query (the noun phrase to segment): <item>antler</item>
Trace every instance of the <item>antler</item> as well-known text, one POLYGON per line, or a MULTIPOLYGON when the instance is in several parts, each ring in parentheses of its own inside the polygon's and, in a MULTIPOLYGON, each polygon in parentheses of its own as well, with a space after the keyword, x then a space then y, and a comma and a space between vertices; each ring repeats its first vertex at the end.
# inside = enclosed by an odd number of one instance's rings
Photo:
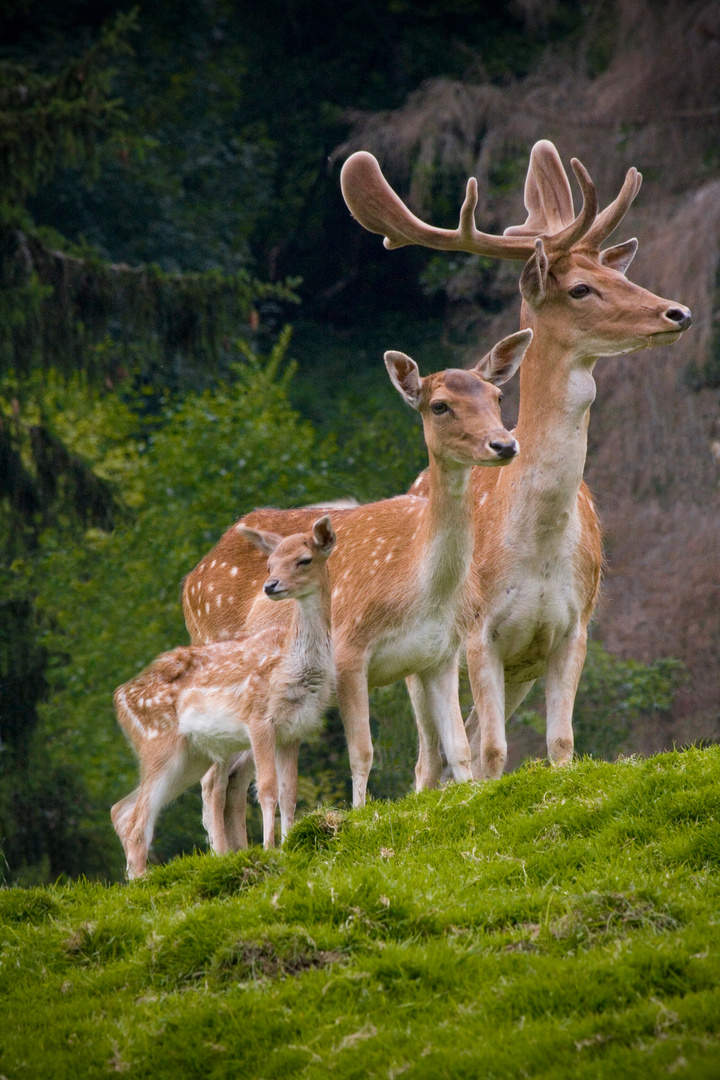
MULTIPOLYGON (((524 231, 531 220, 540 225, 540 214, 529 205, 530 215, 522 236, 511 234, 497 236, 480 232, 475 226, 474 213, 478 199, 476 178, 468 179, 466 196, 461 209, 458 228, 454 230, 442 229, 427 224, 412 214, 386 181, 375 157, 366 151, 359 151, 347 158, 341 173, 341 185, 345 200, 353 216, 368 230, 385 236, 384 245, 389 249, 414 244, 439 250, 456 250, 508 259, 526 260, 534 254, 536 236, 542 235, 549 250, 568 250, 590 227, 597 213, 597 197, 591 180, 581 163, 574 159, 572 165, 583 194, 583 206, 578 216, 558 232, 547 235, 547 219, 543 218, 544 229, 530 235, 524 231)), ((568 191, 558 212, 565 217, 572 215, 572 201, 568 191)), ((553 222, 558 223, 556 213, 553 222)))
POLYGON ((533 239, 518 239, 481 233, 475 228, 474 213, 478 198, 476 178, 468 179, 466 196, 461 210, 459 226, 456 230, 436 228, 423 222, 410 211, 386 181, 375 157, 366 151, 353 153, 346 161, 341 172, 341 184, 344 198, 353 216, 369 231, 385 236, 384 245, 389 249, 414 244, 439 250, 457 250, 509 259, 527 260, 534 251, 533 239))
POLYGON ((599 214, 585 236, 584 241, 589 248, 597 250, 605 239, 615 230, 622 220, 639 192, 642 182, 642 175, 633 167, 628 171, 622 188, 616 199, 599 214))
POLYGON ((556 147, 548 140, 540 140, 532 147, 524 191, 524 203, 529 215, 523 225, 512 226, 504 230, 504 235, 525 236, 535 237, 555 233, 570 225, 575 218, 571 189, 566 173, 556 147))

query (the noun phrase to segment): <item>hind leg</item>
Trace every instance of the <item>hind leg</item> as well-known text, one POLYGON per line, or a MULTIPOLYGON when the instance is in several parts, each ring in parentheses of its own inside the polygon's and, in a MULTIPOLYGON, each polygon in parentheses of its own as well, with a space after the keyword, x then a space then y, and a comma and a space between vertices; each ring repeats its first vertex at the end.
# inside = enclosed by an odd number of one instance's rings
POLYGON ((162 808, 171 802, 190 786, 201 778, 208 766, 207 758, 190 753, 184 743, 173 742, 164 754, 157 752, 152 761, 144 765, 137 799, 128 820, 125 849, 127 858, 127 874, 131 879, 144 875, 157 817, 162 808))
POLYGON ((251 751, 242 751, 234 756, 229 763, 229 775, 224 812, 225 833, 229 851, 235 851, 248 848, 246 820, 248 788, 255 776, 255 762, 251 751))
POLYGON ((123 846, 124 851, 126 852, 126 837, 129 819, 136 803, 140 789, 138 787, 111 807, 111 818, 114 829, 123 846))
POLYGON ((422 683, 418 674, 406 677, 406 684, 413 708, 418 734, 419 751, 415 771, 415 790, 420 791, 436 787, 440 779, 443 765, 441 756, 440 737, 429 708, 422 683))
POLYGON ((263 819, 263 843, 265 848, 275 847, 274 819, 278 800, 278 783, 275 759, 275 735, 271 725, 266 725, 255 731, 251 731, 252 749, 256 767, 258 799, 261 807, 263 819))

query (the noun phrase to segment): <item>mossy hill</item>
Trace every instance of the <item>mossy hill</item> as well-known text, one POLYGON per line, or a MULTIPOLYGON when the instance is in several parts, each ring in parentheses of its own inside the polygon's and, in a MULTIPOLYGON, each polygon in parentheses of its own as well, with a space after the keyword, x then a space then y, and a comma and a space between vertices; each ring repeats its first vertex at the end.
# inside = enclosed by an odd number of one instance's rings
POLYGON ((79 882, 51 887, 0 890, 0 1074, 7 1077, 91 1078, 121 1072, 130 1077, 395 1077, 552 1078, 689 1076, 695 1080, 720 1074, 720 747, 607 764, 587 759, 562 772, 537 763, 489 784, 454 786, 353 812, 317 811, 299 822, 282 852, 186 857, 153 870, 146 880, 122 886, 79 882))

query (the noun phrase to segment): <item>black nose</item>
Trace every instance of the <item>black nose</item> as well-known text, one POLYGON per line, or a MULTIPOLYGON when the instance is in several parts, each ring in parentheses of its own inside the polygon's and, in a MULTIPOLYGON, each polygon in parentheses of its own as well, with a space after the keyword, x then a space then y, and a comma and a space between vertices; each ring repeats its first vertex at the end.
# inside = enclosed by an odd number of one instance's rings
POLYGON ((691 314, 689 310, 677 307, 670 307, 665 313, 666 318, 677 324, 678 329, 685 330, 692 324, 691 314))
POLYGON ((518 451, 518 445, 516 440, 512 439, 509 443, 498 440, 494 440, 489 443, 490 448, 496 451, 499 458, 508 459, 514 457, 518 451))
POLYGON ((278 579, 272 579, 264 584, 264 592, 268 595, 272 595, 274 592, 278 584, 279 584, 278 579))

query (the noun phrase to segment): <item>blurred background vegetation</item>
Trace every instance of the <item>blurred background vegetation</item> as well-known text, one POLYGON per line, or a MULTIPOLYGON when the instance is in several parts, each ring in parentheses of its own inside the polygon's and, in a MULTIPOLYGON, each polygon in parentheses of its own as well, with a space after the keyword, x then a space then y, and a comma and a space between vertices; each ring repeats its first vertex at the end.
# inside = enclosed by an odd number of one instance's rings
MULTIPOLYGON (((399 124, 408 146, 395 171, 412 179, 415 203, 444 225, 456 214, 458 180, 478 163, 453 154, 463 132, 438 109, 421 130, 444 134, 445 147, 408 138, 407 116, 421 125, 428 95, 472 87, 494 101, 539 77, 553 57, 595 79, 612 68, 620 0, 591 5, 574 0, 347 0, 341 9, 325 0, 148 0, 131 9, 116 0, 6 0, 0 13, 0 838, 7 880, 29 884, 82 873, 117 878, 122 874, 122 853, 110 826, 108 807, 134 784, 135 764, 113 720, 111 691, 161 651, 186 640, 179 600, 180 580, 235 517, 260 504, 291 505, 350 495, 364 501, 402 492, 425 463, 421 431, 388 385, 381 359, 384 348, 402 348, 428 371, 462 361, 475 347, 476 333, 515 300, 517 270, 405 248, 389 259, 378 240, 353 224, 338 192, 343 143, 399 124)), ((668 659, 622 660, 593 642, 576 710, 579 751, 612 757, 626 746, 635 720, 668 713, 682 668, 668 659)), ((372 706, 377 755, 371 786, 375 797, 394 798, 411 786, 416 737, 402 686, 375 692, 372 706)), ((325 733, 302 753, 301 806, 347 799, 349 777, 339 716, 331 711, 325 733)), ((500 148, 484 184, 484 227, 498 229, 497 208, 509 191, 517 203, 531 139, 518 134, 500 148)), ((154 852, 159 860, 204 843, 196 791, 163 815, 154 852)), ((543 730, 538 694, 514 722, 519 733, 543 730)))

